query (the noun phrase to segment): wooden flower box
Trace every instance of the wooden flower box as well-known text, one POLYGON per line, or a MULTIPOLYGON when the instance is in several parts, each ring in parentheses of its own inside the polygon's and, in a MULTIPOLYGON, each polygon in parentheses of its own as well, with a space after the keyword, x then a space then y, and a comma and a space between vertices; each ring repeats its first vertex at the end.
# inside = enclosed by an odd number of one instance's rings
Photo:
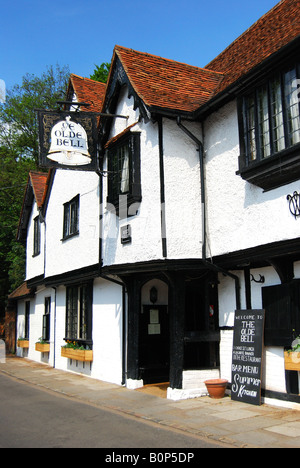
POLYGON ((35 350, 42 353, 49 353, 50 351, 50 343, 41 343, 37 342, 35 345, 35 350))
POLYGON ((92 362, 93 360, 93 351, 91 350, 79 350, 71 348, 67 348, 63 347, 61 349, 61 356, 64 357, 74 360, 80 361, 83 362, 92 362))
POLYGON ((300 352, 290 352, 286 351, 284 354, 285 362, 285 369, 288 370, 292 371, 296 371, 300 372, 300 352))
POLYGON ((25 340, 21 339, 17 341, 17 346, 20 348, 28 349, 29 347, 29 340, 25 340))

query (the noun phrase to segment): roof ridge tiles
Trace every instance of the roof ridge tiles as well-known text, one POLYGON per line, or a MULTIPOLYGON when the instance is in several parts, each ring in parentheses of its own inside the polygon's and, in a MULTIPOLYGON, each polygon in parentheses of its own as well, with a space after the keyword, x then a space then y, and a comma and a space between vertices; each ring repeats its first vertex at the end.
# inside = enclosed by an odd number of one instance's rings
POLYGON ((201 70, 205 72, 210 72, 215 73, 221 75, 224 73, 213 70, 211 70, 205 67, 201 67, 194 65, 188 64, 188 63, 176 60, 163 57, 155 54, 151 54, 147 52, 139 51, 136 50, 131 48, 127 48, 123 46, 116 45, 114 50, 119 50, 119 49, 136 54, 154 58, 163 61, 180 65, 184 66, 198 70, 201 70))
POLYGON ((260 22, 266 17, 270 15, 272 13, 278 8, 286 1, 289 1, 287 0, 280 0, 279 2, 250 26, 240 35, 232 42, 221 52, 208 63, 205 67, 205 69, 210 69, 209 66, 221 56, 224 54, 231 48, 246 35, 260 22))

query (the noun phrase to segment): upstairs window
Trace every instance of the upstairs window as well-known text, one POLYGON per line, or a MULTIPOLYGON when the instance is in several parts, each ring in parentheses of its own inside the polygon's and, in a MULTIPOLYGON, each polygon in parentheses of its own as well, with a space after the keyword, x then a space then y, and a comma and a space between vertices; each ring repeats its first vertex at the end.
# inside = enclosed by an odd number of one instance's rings
POLYGON ((63 236, 63 240, 64 240, 79 234, 79 195, 64 205, 64 217, 63 236))
POLYGON ((108 203, 112 205, 119 215, 121 209, 125 209, 125 214, 135 214, 130 212, 130 206, 141 201, 140 163, 140 133, 127 131, 118 139, 113 139, 112 143, 108 145, 108 195, 107 199, 108 203))
POLYGON ((37 216, 34 220, 34 230, 33 249, 33 256, 36 256, 40 255, 41 241, 41 228, 39 216, 37 216))
POLYGON ((300 154, 300 88, 300 63, 290 67, 283 72, 275 74, 265 83, 240 100, 239 108, 240 118, 240 139, 241 143, 240 172, 243 178, 267 190, 283 185, 299 178, 300 170, 299 163, 294 165, 300 154))

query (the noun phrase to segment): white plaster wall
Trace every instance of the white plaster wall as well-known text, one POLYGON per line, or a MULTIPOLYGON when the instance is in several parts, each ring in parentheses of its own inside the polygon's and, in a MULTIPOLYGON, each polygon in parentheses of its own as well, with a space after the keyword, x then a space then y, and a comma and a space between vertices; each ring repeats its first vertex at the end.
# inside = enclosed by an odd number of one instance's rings
MULTIPOLYGON (((160 196, 159 161, 158 132, 157 125, 150 122, 146 124, 142 121, 132 128, 132 132, 141 132, 141 176, 142 200, 137 215, 122 220, 106 204, 107 192, 107 179, 104 179, 103 208, 103 259, 104 265, 120 264, 129 262, 134 263, 142 261, 148 261, 162 258, 161 227, 160 196), (131 224, 132 236, 132 244, 121 245, 120 228, 127 225, 131 224)), ((110 138, 118 134, 139 120, 139 111, 134 109, 133 98, 129 99, 127 95, 127 88, 125 87, 122 92, 117 106, 116 113, 129 116, 128 120, 116 119, 112 128, 110 138)), ((106 164, 104 169, 108 169, 106 164)))
POLYGON ((26 280, 28 280, 41 275, 44 273, 44 264, 45 242, 45 224, 43 223, 40 224, 41 239, 40 240, 40 254, 37 256, 33 256, 34 246, 34 220, 39 214, 36 202, 34 202, 33 205, 32 210, 28 224, 27 236, 26 257, 26 280))
MULTIPOLYGON (((168 258, 174 259, 195 258, 201 258, 202 240, 201 206, 200 189, 200 167, 199 154, 196 144, 177 126, 176 122, 164 118, 163 122, 164 128, 163 132, 164 138, 164 162, 165 184, 166 235, 167 239, 168 258)), ((183 123, 200 141, 202 137, 200 125, 184 122, 183 123)))
POLYGON ((245 181, 235 173, 238 169, 239 145, 238 122, 236 102, 233 101, 209 117, 205 123, 205 151, 208 223, 207 222, 208 241, 210 249, 207 254, 214 256, 279 241, 295 238, 299 236, 300 219, 296 220, 290 213, 286 196, 299 189, 299 184, 296 182, 265 193, 259 188, 245 181))
MULTIPOLYGON (((103 242, 103 255, 104 265, 141 262, 162 259, 162 240, 160 186, 159 150, 158 135, 158 125, 151 122, 145 123, 141 121, 130 131, 141 132, 141 175, 142 201, 136 216, 120 220, 112 211, 108 209, 105 201, 107 197, 107 181, 104 179, 103 242), (120 236, 120 227, 131 224, 132 234, 132 244, 121 245, 120 236)), ((168 252, 168 258, 198 258, 201 254, 201 213, 200 190, 199 156, 196 146, 179 128, 174 122, 164 118, 163 123, 163 131, 166 213, 166 232, 168 252)), ((129 116, 128 120, 116 119, 111 132, 110 138, 120 133, 126 128, 139 120, 138 110, 134 111, 133 104, 133 98, 127 99, 127 88, 123 88, 116 111, 120 114, 129 116)), ((199 138, 201 137, 200 126, 193 124, 186 124, 199 138)))
MULTIPOLYGON (((44 363, 53 366, 54 364, 54 319, 55 297, 54 289, 39 287, 34 298, 30 300, 30 314, 29 337, 29 350, 23 350, 17 347, 17 355, 21 357, 27 357, 34 361, 44 363), (35 350, 35 345, 42 336, 43 326, 43 316, 45 312, 45 297, 51 297, 51 312, 50 335, 50 353, 41 353, 35 350)), ((25 301, 19 301, 18 304, 17 327, 17 338, 24 336, 25 326, 25 301)))
MULTIPOLYGON (((100 279, 96 279, 94 283, 93 294, 93 363, 84 363, 66 358, 61 356, 61 347, 65 345, 66 303, 66 289, 63 285, 56 290, 56 312, 53 307, 53 316, 51 321, 56 330, 56 334, 55 343, 52 344, 52 329, 51 332, 51 350, 55 348, 55 367, 62 370, 81 374, 93 378, 118 384, 120 385, 122 380, 122 288, 116 284, 100 279)), ((37 360, 38 356, 32 354, 32 359, 37 360)), ((50 360, 49 364, 53 365, 53 361, 50 360)))
POLYGON ((46 215, 46 257, 45 278, 92 265, 97 264, 99 260, 99 178, 95 173, 91 172, 64 170, 57 170, 55 176, 46 215), (62 240, 63 234, 63 227, 64 203, 70 201, 80 193, 79 210, 79 235, 66 240, 62 240))
POLYGON ((93 352, 94 356, 92 377, 120 385, 122 380, 122 328, 123 324, 122 309, 122 287, 116 284, 100 279, 96 279, 94 283, 93 327, 93 352))
MULTIPOLYGON (((18 301, 17 310, 16 331, 16 340, 25 336, 25 301, 21 300, 23 301, 18 301)), ((29 351, 17 347, 16 349, 16 353, 18 357, 22 357, 27 356, 28 352, 29 351)))

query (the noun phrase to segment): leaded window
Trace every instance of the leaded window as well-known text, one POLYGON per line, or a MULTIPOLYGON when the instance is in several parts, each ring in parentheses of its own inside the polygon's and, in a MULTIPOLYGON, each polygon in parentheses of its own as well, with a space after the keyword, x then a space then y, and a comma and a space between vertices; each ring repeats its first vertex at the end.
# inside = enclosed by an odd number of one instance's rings
POLYGON ((240 167, 239 172, 244 179, 267 190, 295 180, 299 178, 300 168, 297 163, 300 153, 300 63, 289 66, 280 72, 275 72, 263 83, 243 96, 239 101, 240 143, 241 148, 240 167))
POLYGON ((109 208, 113 207, 119 215, 120 210, 125 208, 125 214, 131 214, 129 208, 132 205, 141 201, 140 161, 140 133, 136 132, 128 132, 115 140, 108 147, 108 195, 107 200, 110 204, 109 208))
POLYGON ((91 340, 92 332, 91 326, 92 322, 92 285, 89 283, 77 286, 71 286, 67 288, 66 309, 66 339, 69 340, 84 341, 86 342, 91 340))
POLYGON ((244 115, 246 131, 246 144, 248 165, 253 161, 265 159, 287 148, 300 143, 300 127, 299 106, 298 85, 300 82, 300 75, 297 74, 298 67, 294 67, 282 75, 278 75, 272 79, 266 84, 257 89, 244 99, 244 115))

